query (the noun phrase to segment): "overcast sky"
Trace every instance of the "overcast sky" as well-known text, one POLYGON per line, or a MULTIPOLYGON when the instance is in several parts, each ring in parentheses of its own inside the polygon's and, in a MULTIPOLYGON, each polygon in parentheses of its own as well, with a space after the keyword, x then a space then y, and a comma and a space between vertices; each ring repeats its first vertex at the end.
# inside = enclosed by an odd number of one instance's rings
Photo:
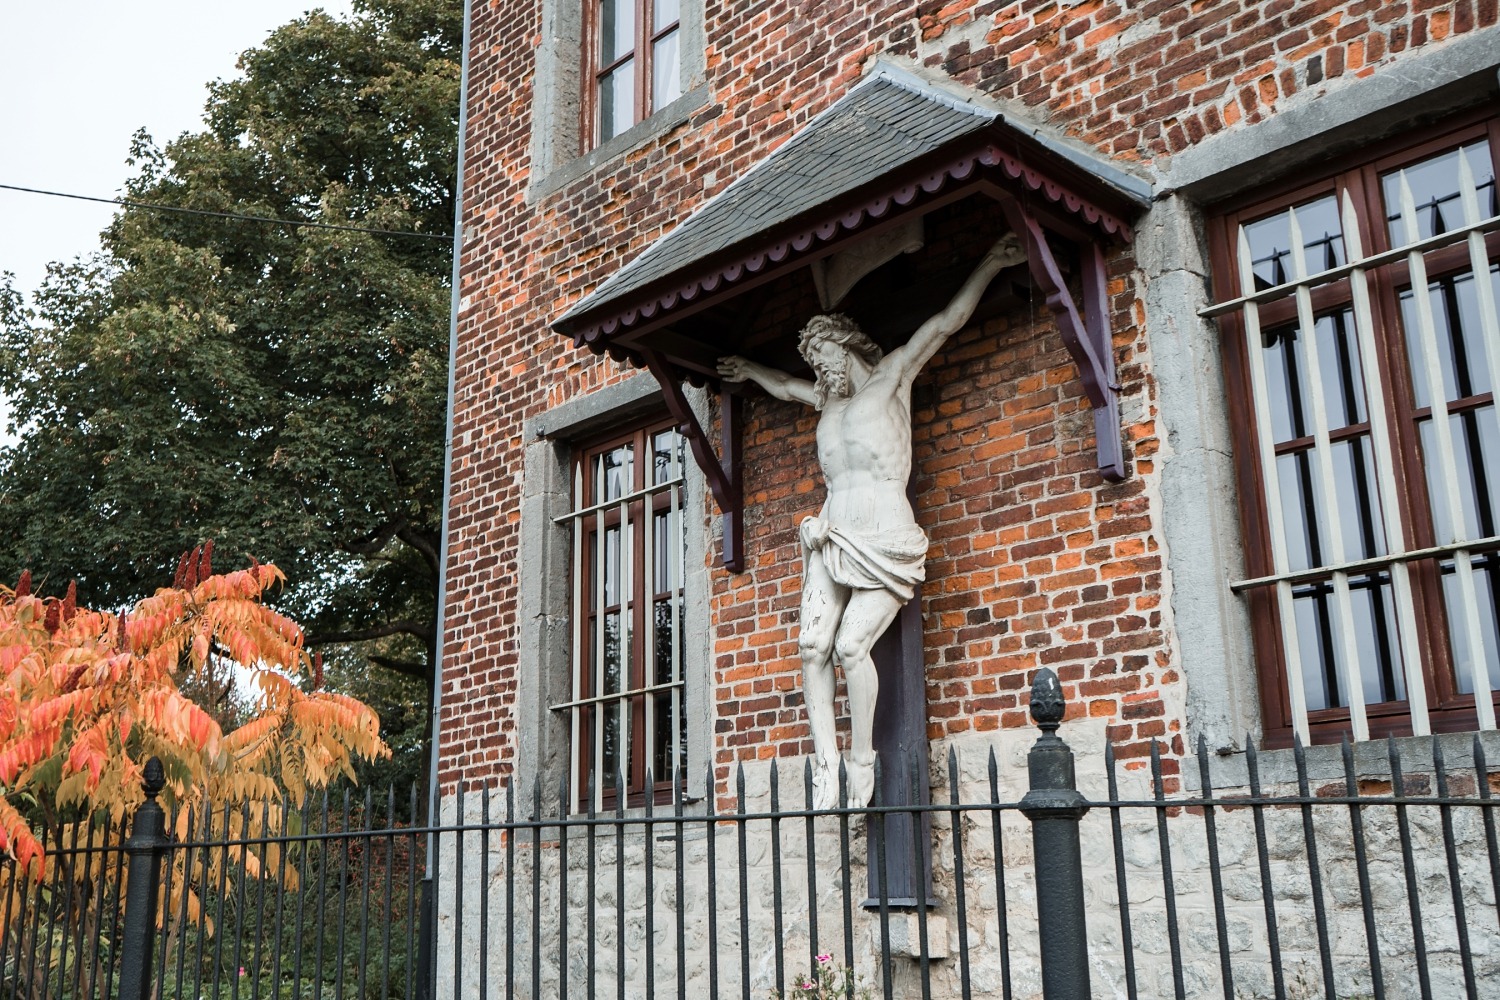
MULTIPOLYGON (((317 6, 342 17, 350 12, 350 0, 70 0, 0 0, 0 183, 104 197, 117 196, 128 173, 125 162, 132 134, 142 126, 161 144, 199 126, 210 80, 235 77, 238 53, 261 43, 269 32, 317 6)), ((0 271, 14 272, 18 289, 29 292, 40 283, 49 260, 68 260, 98 248, 97 234, 111 219, 111 206, 0 190, 0 271)))

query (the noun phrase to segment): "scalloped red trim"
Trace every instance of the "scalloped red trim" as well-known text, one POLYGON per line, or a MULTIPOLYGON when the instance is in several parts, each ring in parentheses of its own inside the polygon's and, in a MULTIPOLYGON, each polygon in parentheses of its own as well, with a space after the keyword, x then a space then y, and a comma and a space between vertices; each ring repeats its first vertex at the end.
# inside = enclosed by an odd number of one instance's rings
MULTIPOLYGON (((676 307, 681 302, 692 302, 702 294, 715 292, 724 283, 734 284, 746 276, 760 273, 768 263, 780 264, 792 255, 801 255, 813 247, 859 229, 868 221, 882 219, 894 205, 908 206, 921 194, 936 195, 953 182, 967 182, 982 168, 996 169, 1070 213, 1128 243, 1134 240, 1129 224, 992 144, 857 207, 805 229, 763 251, 741 258, 578 331, 574 336, 575 346, 587 346, 597 354, 607 349, 598 341, 676 307)), ((643 364, 633 351, 608 345, 610 357, 639 367, 643 364)))

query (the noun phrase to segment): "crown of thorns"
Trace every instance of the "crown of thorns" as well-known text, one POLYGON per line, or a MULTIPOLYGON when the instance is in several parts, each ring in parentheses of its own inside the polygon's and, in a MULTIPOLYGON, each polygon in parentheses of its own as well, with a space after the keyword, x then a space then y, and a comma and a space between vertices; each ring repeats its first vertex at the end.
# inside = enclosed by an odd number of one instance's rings
POLYGON ((798 348, 805 359, 811 345, 820 340, 827 340, 844 347, 872 366, 878 363, 883 356, 883 350, 850 318, 843 314, 816 315, 802 328, 798 348))

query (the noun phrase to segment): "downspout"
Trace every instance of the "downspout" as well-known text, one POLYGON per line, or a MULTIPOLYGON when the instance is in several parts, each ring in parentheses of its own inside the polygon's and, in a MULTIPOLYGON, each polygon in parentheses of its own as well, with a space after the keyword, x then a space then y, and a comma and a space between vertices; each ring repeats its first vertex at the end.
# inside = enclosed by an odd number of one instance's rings
POLYGON ((436 916, 436 895, 433 876, 438 842, 434 829, 439 825, 439 767, 447 572, 449 557, 449 508, 451 500, 451 475, 454 429, 456 365, 461 288, 460 281, 463 240, 466 136, 467 132, 472 0, 464 0, 458 130, 456 152, 455 201, 453 235, 447 389, 438 592, 436 611, 431 712, 428 809, 424 876, 421 888, 417 990, 419 997, 432 998, 435 984, 436 916))
MULTIPOLYGON (((439 597, 436 612, 436 641, 434 653, 434 676, 431 703, 431 743, 429 767, 429 827, 436 825, 439 796, 438 784, 446 598, 446 583, 449 555, 449 509, 452 488, 451 475, 454 430, 456 359, 458 347, 458 322, 461 300, 460 276, 463 235, 466 134, 468 117, 468 87, 472 0, 464 0, 463 50, 461 63, 460 106, 458 130, 456 183, 451 282, 449 349, 440 550, 439 555, 439 597)), ((434 860, 433 836, 430 832, 425 873, 430 879, 434 860)))

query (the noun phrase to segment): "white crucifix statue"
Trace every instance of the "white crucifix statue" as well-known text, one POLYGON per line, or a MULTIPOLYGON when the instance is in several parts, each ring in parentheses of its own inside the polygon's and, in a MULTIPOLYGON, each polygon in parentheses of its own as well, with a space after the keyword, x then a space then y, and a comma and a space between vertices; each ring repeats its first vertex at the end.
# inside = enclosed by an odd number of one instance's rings
POLYGON ((849 806, 867 806, 874 789, 873 723, 879 683, 870 651, 924 578, 928 538, 918 525, 906 492, 912 468, 911 396, 914 379, 945 341, 967 324, 989 283, 1001 270, 1026 260, 1014 234, 1002 238, 990 249, 948 305, 921 325, 904 345, 886 354, 845 315, 819 315, 802 329, 799 350, 814 371, 815 381, 800 379, 737 356, 721 358, 717 370, 726 381, 754 381, 774 397, 811 405, 821 413, 816 428, 817 452, 828 495, 819 514, 800 522, 803 568, 799 647, 803 671, 803 690, 814 746, 814 808, 830 808, 838 805, 838 756, 834 710, 835 660, 843 669, 850 707, 851 746, 847 765, 849 806))

